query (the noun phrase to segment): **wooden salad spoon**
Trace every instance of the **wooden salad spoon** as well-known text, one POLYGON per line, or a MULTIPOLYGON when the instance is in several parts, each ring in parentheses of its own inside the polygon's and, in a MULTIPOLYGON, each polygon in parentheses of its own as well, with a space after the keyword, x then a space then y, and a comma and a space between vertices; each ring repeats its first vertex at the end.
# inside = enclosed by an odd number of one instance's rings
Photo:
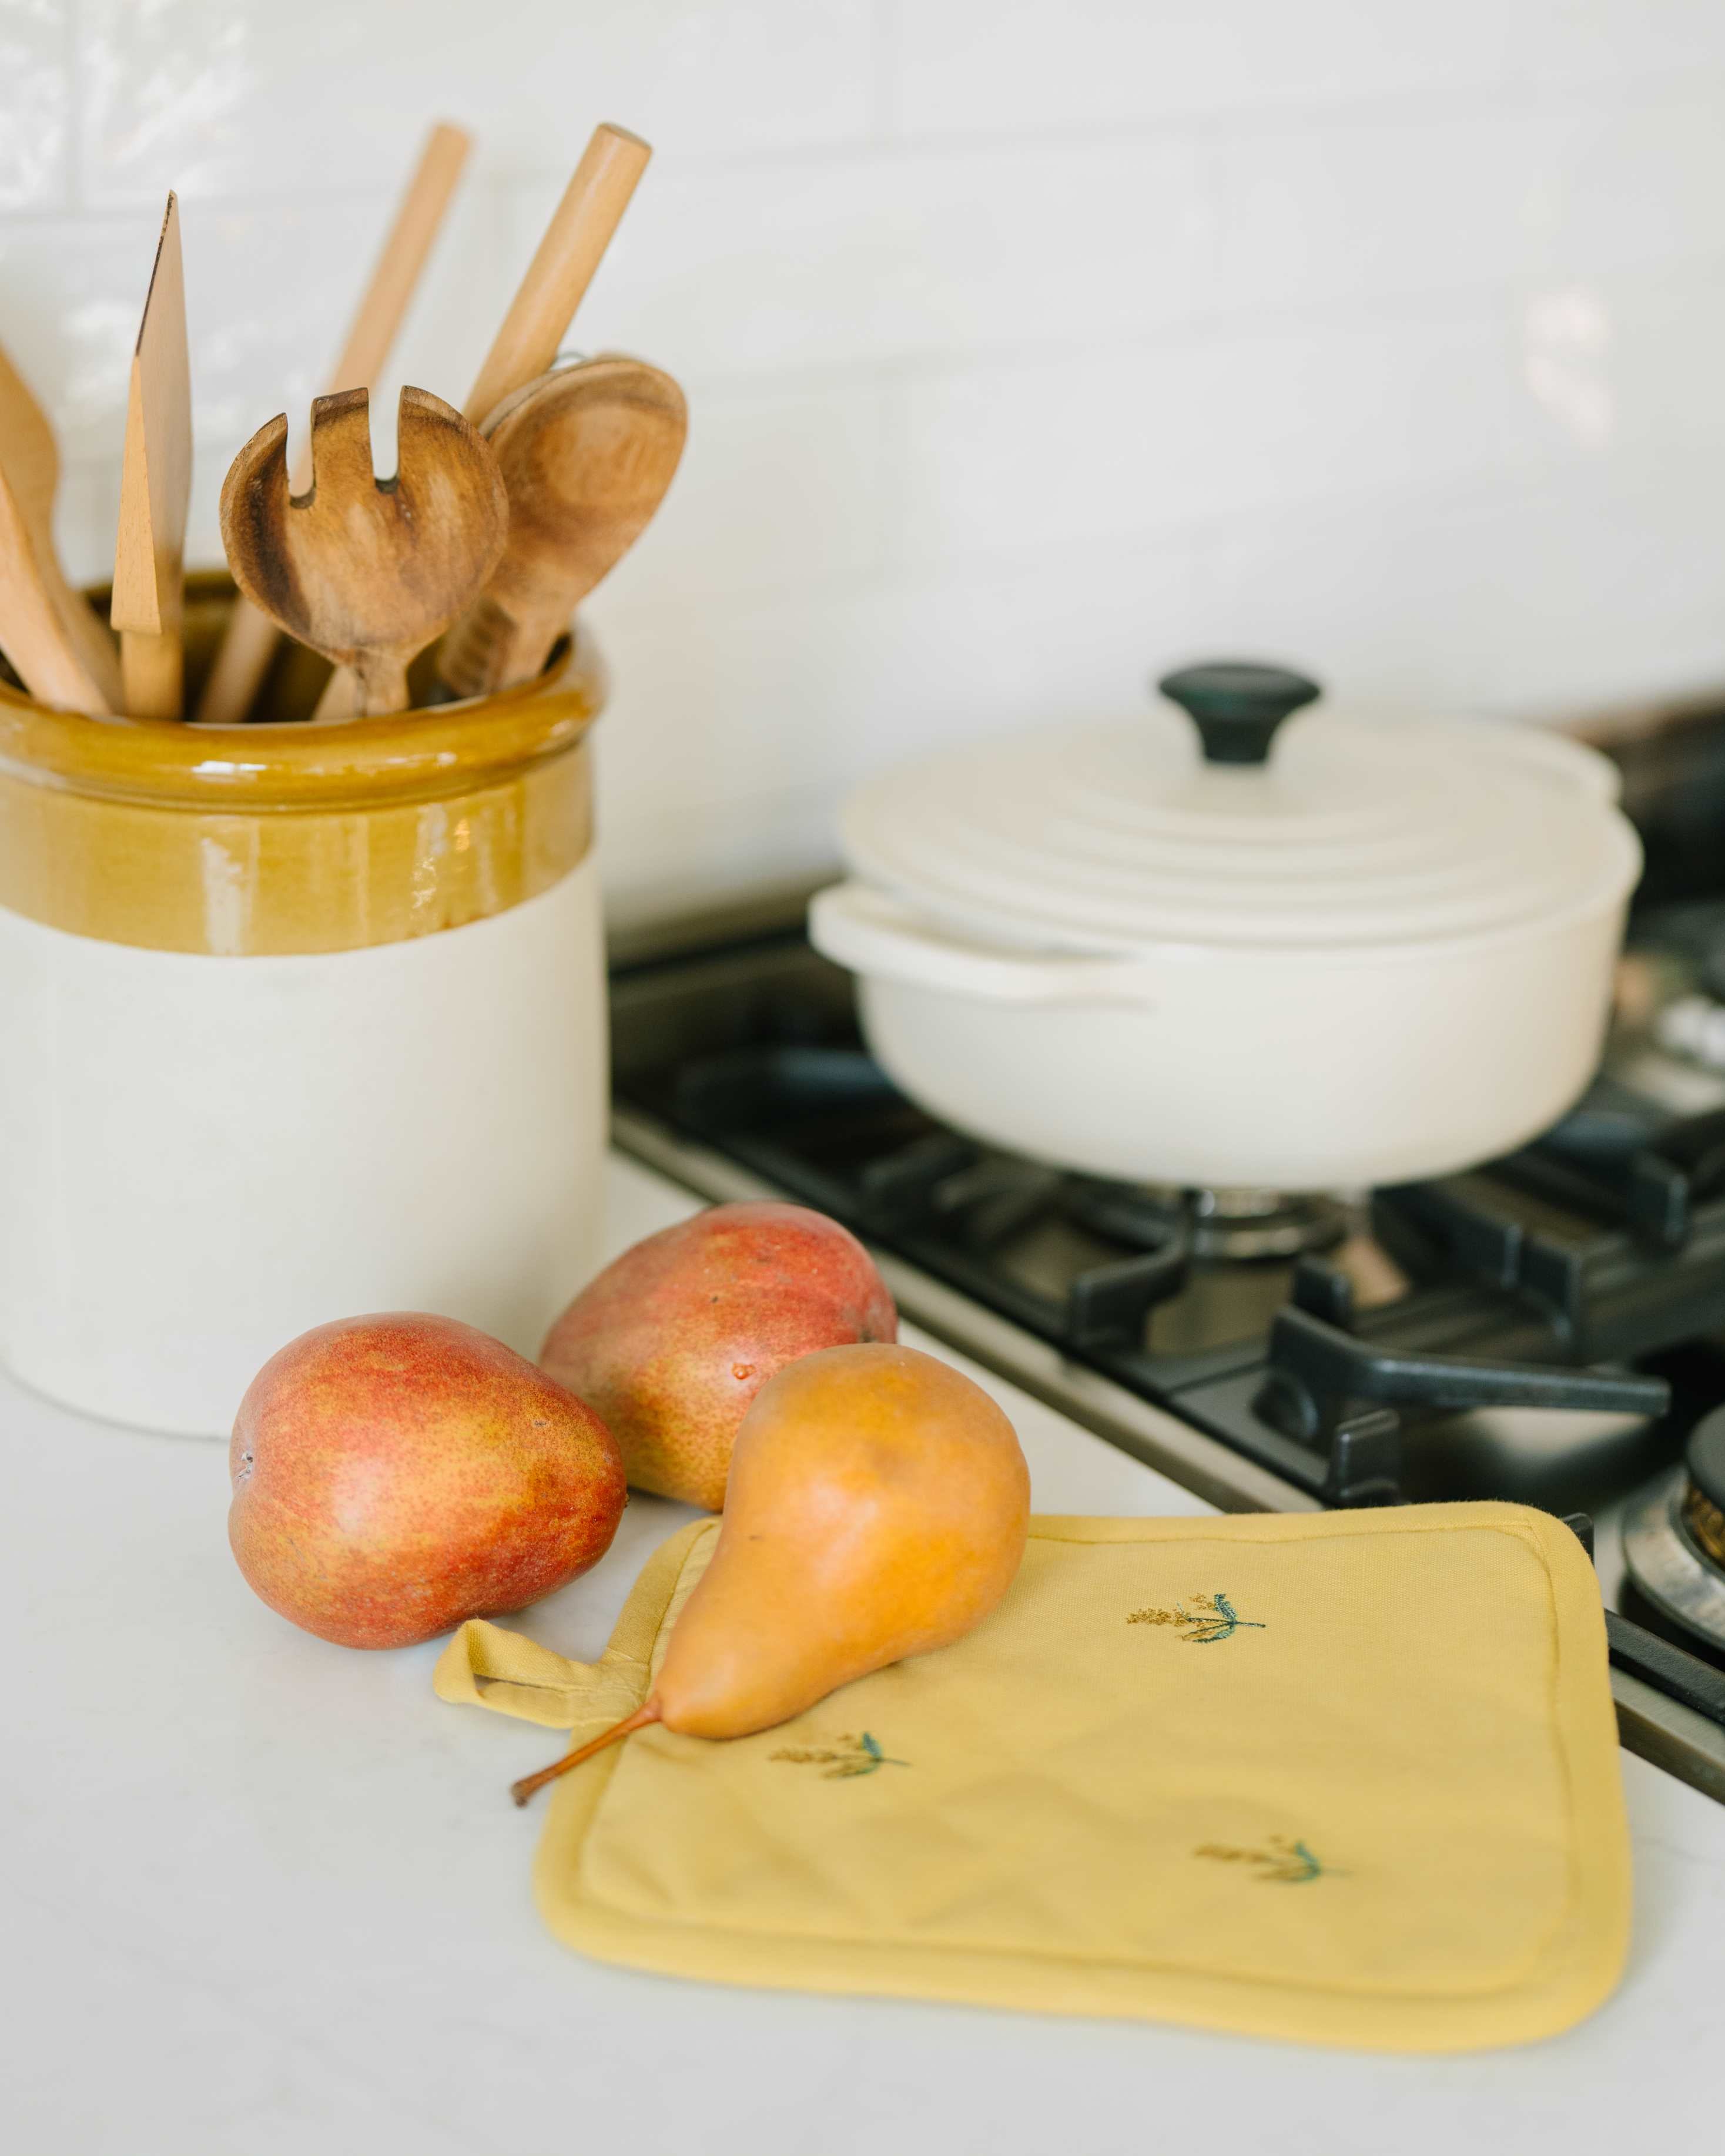
POLYGON ((285 414, 269 421, 238 454, 222 486, 222 533, 234 578, 247 598, 284 630, 357 676, 361 712, 375 716, 406 708, 408 664, 451 623, 483 587, 503 551, 508 525, 508 500, 495 452, 457 411, 429 392, 408 386, 399 393, 398 476, 382 483, 373 476, 367 390, 352 389, 313 402, 311 437, 312 489, 305 497, 290 495, 285 414))
POLYGON ((575 607, 623 557, 655 512, 677 467, 686 434, 686 403, 675 381, 644 362, 610 354, 544 375, 502 403, 482 429, 497 454, 508 494, 510 524, 506 551, 481 594, 449 632, 438 656, 440 679, 459 697, 483 696, 537 675, 575 607))

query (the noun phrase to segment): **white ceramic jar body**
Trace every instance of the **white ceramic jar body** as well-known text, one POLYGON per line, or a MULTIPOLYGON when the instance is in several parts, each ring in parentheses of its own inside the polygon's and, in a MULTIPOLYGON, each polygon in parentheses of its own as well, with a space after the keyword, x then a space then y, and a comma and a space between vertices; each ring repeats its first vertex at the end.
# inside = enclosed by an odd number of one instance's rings
MULTIPOLYGON (((588 732, 605 698, 603 663, 578 627, 539 677, 490 696, 326 726, 305 723, 327 672, 309 653, 287 650, 257 720, 227 726, 84 715, 38 703, 0 676, 0 1359, 24 1382, 85 1412, 171 1432, 223 1435, 260 1363, 309 1326, 374 1311, 414 1309, 469 1321, 529 1355, 597 1260, 608 1077, 605 991, 588 732)), ((224 578, 189 579, 185 634, 191 696, 223 629, 234 592, 224 578)))
POLYGON ((0 911, 0 998, 10 1042, 0 1065, 0 1357, 26 1383, 86 1412, 167 1431, 225 1436, 249 1378, 270 1354, 308 1326, 371 1310, 416 1308, 465 1319, 533 1356, 550 1322, 597 1263, 607 1096, 605 987, 596 863, 590 856, 550 890, 498 914, 429 937, 335 952, 231 958, 138 948, 74 935, 0 911))

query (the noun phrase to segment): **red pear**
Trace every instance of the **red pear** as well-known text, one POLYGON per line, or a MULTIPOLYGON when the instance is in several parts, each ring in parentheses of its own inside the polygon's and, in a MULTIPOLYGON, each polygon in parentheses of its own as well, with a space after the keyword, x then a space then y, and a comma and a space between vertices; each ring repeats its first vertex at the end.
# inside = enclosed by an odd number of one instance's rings
POLYGON ((229 1540, 244 1578, 270 1607, 320 1637, 354 1647, 392 1647, 422 1641, 470 1617, 516 1611, 588 1569, 611 1545, 626 1497, 617 1444, 598 1416, 501 1342, 465 1324, 435 1316, 393 1312, 317 1327, 281 1349, 257 1374, 241 1404, 231 1441, 229 1540))
POLYGON ((886 1286, 864 1246, 837 1222, 808 1209, 777 1202, 720 1204, 637 1244, 596 1277, 553 1326, 540 1357, 544 1369, 600 1414, 616 1436, 631 1485, 715 1511, 722 1509, 734 1437, 757 1392, 783 1367, 821 1348, 896 1340, 897 1315, 886 1286))

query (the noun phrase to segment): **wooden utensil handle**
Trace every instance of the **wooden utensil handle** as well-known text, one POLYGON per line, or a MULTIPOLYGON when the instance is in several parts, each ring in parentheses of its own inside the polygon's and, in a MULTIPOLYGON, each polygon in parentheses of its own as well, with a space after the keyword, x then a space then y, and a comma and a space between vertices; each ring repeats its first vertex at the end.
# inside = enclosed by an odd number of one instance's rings
POLYGON ((367 652, 356 660, 352 670, 357 680, 354 706, 359 716, 384 716, 407 710, 409 696, 407 675, 408 658, 398 652, 381 649, 367 652))
POLYGON ((510 307, 464 407, 465 416, 477 425, 508 396, 547 370, 651 156, 650 146, 626 130, 604 123, 596 129, 510 307))
POLYGON ((266 673, 281 632, 243 595, 237 595, 210 671, 205 679, 194 719, 201 724, 230 725, 244 721, 266 673))
POLYGON ((535 677, 541 670, 564 624, 560 621, 519 620, 490 597, 482 594, 446 634, 438 655, 439 678, 456 697, 466 698, 488 695, 535 677))
POLYGON ((357 684, 354 674, 347 666, 335 666, 313 711, 311 723, 320 725, 342 722, 356 715, 357 684))
MULTIPOLYGON (((449 122, 434 126, 384 243, 343 347, 325 385, 325 394, 375 384, 404 318, 472 146, 470 134, 449 122)), ((303 439, 291 471, 294 491, 303 493, 310 480, 309 439, 303 439)))
POLYGON ((0 476, 0 644, 29 693, 41 701, 91 714, 105 714, 112 709, 85 665, 52 601, 29 531, 10 488, 0 476))
POLYGON ((158 634, 130 630, 121 631, 121 657, 125 711, 131 716, 177 720, 182 714, 183 687, 182 640, 177 629, 158 634))

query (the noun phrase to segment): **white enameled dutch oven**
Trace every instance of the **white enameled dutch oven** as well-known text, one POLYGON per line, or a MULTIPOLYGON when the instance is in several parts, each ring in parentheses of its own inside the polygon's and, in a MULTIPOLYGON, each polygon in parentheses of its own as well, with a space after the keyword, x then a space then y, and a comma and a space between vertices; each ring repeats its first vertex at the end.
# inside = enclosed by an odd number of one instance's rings
POLYGON ((1592 751, 1543 733, 1475 721, 1365 722, 1322 710, 1281 722, 1319 695, 1313 684, 1276 669, 1231 664, 1190 668, 1161 684, 1180 711, 1056 729, 942 755, 869 784, 846 805, 840 839, 853 879, 817 896, 809 923, 816 947, 858 974, 864 1034, 880 1064, 910 1096, 962 1130, 1040 1160, 1105 1176, 1188 1185, 1312 1190, 1389 1183, 1455 1171, 1515 1147, 1557 1119, 1587 1085, 1601 1050, 1626 907, 1641 864, 1636 836, 1615 805, 1615 772, 1592 751))

